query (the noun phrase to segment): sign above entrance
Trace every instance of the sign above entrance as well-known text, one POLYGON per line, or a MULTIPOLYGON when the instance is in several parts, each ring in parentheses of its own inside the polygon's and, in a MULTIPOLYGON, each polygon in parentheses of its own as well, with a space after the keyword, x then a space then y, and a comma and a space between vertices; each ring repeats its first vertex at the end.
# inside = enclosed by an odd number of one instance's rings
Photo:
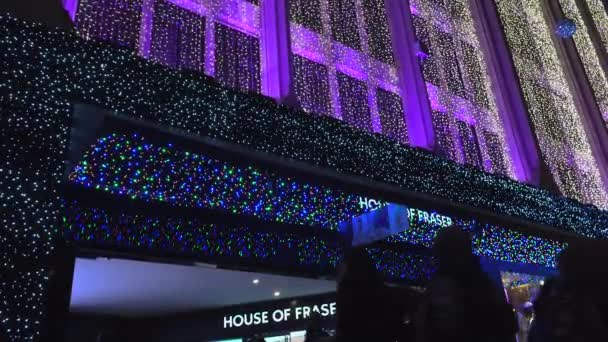
POLYGON ((243 313, 237 313, 224 316, 223 321, 223 328, 226 329, 247 327, 264 325, 282 323, 290 321, 304 320, 309 319, 314 315, 319 315, 322 317, 336 316, 336 301, 311 305, 295 306, 289 306, 282 308, 278 308, 271 311, 262 311, 243 313))
POLYGON ((382 240, 392 235, 406 231, 410 227, 422 223, 442 228, 451 226, 454 222, 452 218, 435 212, 431 212, 398 204, 390 203, 364 197, 359 197, 359 205, 362 210, 369 211, 361 215, 353 217, 350 221, 342 222, 339 229, 343 232, 352 232, 352 243, 354 246, 367 244, 382 240))

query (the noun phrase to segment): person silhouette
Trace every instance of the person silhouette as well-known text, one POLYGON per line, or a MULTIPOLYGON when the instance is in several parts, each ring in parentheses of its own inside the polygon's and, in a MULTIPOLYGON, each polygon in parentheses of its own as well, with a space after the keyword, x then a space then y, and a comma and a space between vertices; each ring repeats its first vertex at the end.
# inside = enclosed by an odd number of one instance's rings
POLYGON ((468 233, 457 228, 447 228, 439 232, 434 242, 433 252, 439 267, 429 283, 416 315, 416 340, 420 342, 461 341, 485 341, 513 341, 517 330, 517 321, 512 307, 507 303, 504 295, 484 272, 478 259, 473 253, 470 237, 468 233))
POLYGON ((536 315, 530 334, 529 342, 564 342, 568 341, 587 342, 599 342, 608 341, 608 321, 605 310, 606 298, 604 285, 606 280, 600 278, 605 269, 594 267, 603 256, 603 252, 592 243, 584 242, 575 242, 561 252, 558 258, 558 268, 559 274, 546 282, 534 304, 536 315))
POLYGON ((305 338, 305 342, 316 342, 325 341, 329 335, 323 330, 322 323, 322 318, 319 313, 315 313, 311 318, 306 333, 305 338))
POLYGON ((381 342, 394 342, 400 322, 400 316, 393 314, 395 305, 388 298, 382 278, 377 272, 376 267, 367 251, 361 248, 355 248, 346 253, 343 262, 339 268, 337 292, 337 325, 336 330, 338 342, 368 341, 381 342))

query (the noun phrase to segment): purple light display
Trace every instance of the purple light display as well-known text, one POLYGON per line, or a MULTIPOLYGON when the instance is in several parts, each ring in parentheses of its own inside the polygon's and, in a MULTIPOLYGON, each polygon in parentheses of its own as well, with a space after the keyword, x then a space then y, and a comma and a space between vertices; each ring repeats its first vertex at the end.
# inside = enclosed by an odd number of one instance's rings
POLYGON ((466 1, 458 0, 448 1, 412 0, 413 12, 413 24, 420 48, 427 58, 420 58, 424 78, 427 83, 427 91, 433 112, 433 123, 439 154, 456 161, 472 165, 488 171, 513 176, 510 157, 506 148, 503 124, 494 99, 490 82, 470 8, 466 1), (486 142, 485 137, 492 135, 492 141, 486 142))
POLYGON ((331 104, 329 82, 329 75, 327 66, 309 60, 298 55, 294 54, 293 59, 295 86, 295 90, 301 106, 306 110, 315 113, 331 116, 331 104))
POLYGON ((154 14, 152 36, 152 45, 150 58, 164 65, 177 69, 187 69, 202 72, 204 68, 205 38, 205 18, 177 6, 164 0, 157 0, 154 6, 154 14))
POLYGON ((260 69, 260 48, 259 39, 223 25, 216 24, 215 32, 216 52, 215 76, 219 82, 229 87, 257 93, 261 92, 260 69))
POLYGON ((352 126, 368 131, 372 131, 372 126, 370 110, 367 100, 367 85, 363 82, 348 76, 342 73, 337 73, 338 79, 343 120, 352 126))
POLYGON ((80 35, 87 39, 97 40, 133 49, 137 49, 139 39, 143 0, 82 0, 79 6, 76 18, 76 27, 80 35))
MULTIPOLYGON (((402 143, 409 143, 407 117, 417 118, 415 113, 408 113, 400 96, 405 96, 398 81, 391 37, 395 28, 390 29, 385 2, 377 0, 302 1, 294 0, 290 7, 292 76, 295 94, 302 108, 310 112, 340 118, 349 125, 369 131, 379 132, 402 143)), ((510 176, 512 172, 510 158, 504 147, 504 135, 486 75, 485 68, 468 9, 461 0, 449 1, 412 0, 414 27, 421 47, 429 57, 421 61, 427 86, 427 91, 433 110, 447 114, 433 117, 433 125, 440 154, 451 159, 510 176)), ((286 81, 280 77, 267 77, 273 70, 273 65, 259 48, 265 48, 261 20, 270 20, 268 15, 261 17, 259 3, 242 0, 223 0, 212 6, 193 2, 157 0, 153 12, 151 58, 171 67, 204 71, 226 86, 251 92, 268 94, 267 89, 277 89, 286 81), (212 16, 212 25, 206 25, 207 16, 212 16), (214 43, 205 47, 205 41, 214 43)), ((132 16, 131 24, 119 23, 113 19, 99 20, 92 11, 82 11, 83 23, 88 20, 91 26, 98 22, 99 31, 122 32, 132 25, 135 33, 140 26, 141 14, 132 16)), ((124 11, 125 1, 84 0, 84 4, 93 3, 98 11, 124 11)), ((100 38, 125 46, 137 45, 138 36, 126 37, 113 33, 100 38)), ((137 0, 132 12, 141 11, 141 0, 137 0)), ((278 54, 274 58, 287 59, 288 54, 278 54)), ((414 145, 420 144, 418 137, 413 137, 414 145)))

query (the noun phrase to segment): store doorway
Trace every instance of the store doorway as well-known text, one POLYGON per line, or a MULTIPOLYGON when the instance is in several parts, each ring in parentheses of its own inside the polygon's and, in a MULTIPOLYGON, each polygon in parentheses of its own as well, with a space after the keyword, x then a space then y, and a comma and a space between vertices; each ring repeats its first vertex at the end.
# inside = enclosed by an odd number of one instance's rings
POLYGON ((254 337, 262 338, 268 342, 304 342, 306 329, 313 319, 320 320, 323 327, 330 335, 334 332, 336 311, 335 296, 335 280, 317 279, 223 269, 207 264, 176 264, 118 258, 76 258, 72 287, 67 341, 90 342, 114 341, 203 342, 245 342, 254 337))

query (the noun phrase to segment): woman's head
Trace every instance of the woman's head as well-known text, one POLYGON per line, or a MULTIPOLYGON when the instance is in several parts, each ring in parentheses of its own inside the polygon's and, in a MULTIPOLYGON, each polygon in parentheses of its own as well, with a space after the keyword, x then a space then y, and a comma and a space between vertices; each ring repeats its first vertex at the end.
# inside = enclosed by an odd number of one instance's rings
POLYGON ((371 287, 381 284, 381 279, 377 272, 376 267, 372 259, 366 250, 362 248, 356 248, 347 252, 338 270, 338 287, 342 288, 346 286, 356 285, 358 287, 371 287))
POLYGON ((476 265, 475 258, 473 254, 472 245, 469 233, 457 228, 447 228, 439 231, 439 232, 434 242, 433 249, 434 255, 438 261, 441 269, 445 271, 447 270, 464 271, 476 265))

